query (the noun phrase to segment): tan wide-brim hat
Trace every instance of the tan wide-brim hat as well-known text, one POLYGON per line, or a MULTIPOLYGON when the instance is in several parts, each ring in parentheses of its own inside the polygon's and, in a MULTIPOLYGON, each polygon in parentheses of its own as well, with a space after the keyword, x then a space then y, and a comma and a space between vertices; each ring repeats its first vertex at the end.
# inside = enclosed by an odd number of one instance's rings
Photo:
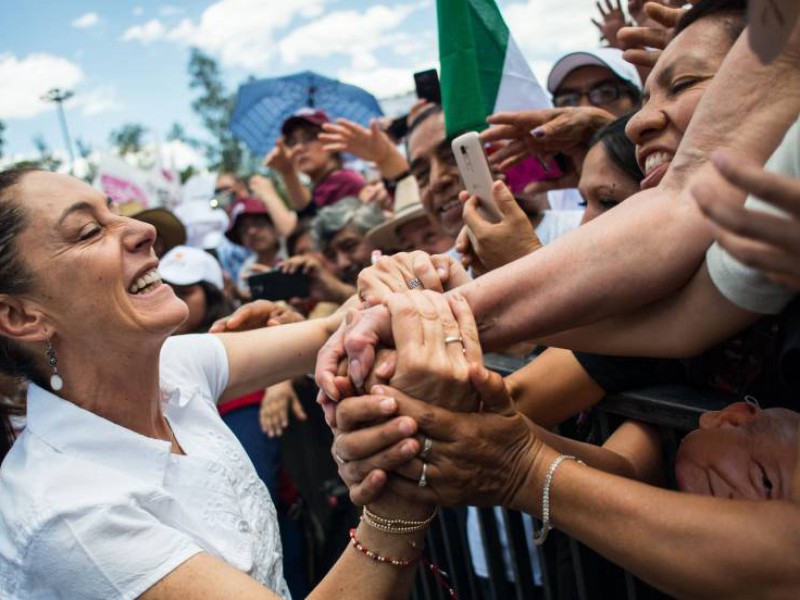
POLYGON ((395 193, 394 215, 383 223, 369 230, 366 235, 375 247, 383 251, 392 251, 402 248, 403 242, 397 232, 402 226, 416 219, 426 216, 425 210, 420 200, 419 189, 415 178, 409 175, 398 182, 395 193))
POLYGON ((170 211, 164 208, 152 208, 130 215, 134 219, 151 224, 155 227, 158 233, 159 237, 163 242, 163 252, 165 253, 177 246, 185 244, 187 240, 187 232, 184 225, 177 216, 170 211))

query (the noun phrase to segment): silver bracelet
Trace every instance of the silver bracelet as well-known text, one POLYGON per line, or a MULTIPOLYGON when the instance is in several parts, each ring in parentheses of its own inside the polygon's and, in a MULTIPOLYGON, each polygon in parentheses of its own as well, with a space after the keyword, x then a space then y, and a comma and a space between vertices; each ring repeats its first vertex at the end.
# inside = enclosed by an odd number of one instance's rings
POLYGON ((553 477, 556 470, 561 463, 565 460, 573 460, 581 464, 586 464, 574 456, 561 454, 553 460, 548 469, 543 486, 542 501, 542 528, 537 533, 535 524, 533 530, 533 538, 536 545, 540 546, 545 542, 552 527, 550 519, 550 490, 553 477))

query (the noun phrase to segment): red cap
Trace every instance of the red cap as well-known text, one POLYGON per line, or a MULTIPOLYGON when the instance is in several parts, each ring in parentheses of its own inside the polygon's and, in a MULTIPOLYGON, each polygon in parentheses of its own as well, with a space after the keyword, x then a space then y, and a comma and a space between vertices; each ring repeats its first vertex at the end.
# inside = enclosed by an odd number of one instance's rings
POLYGON ((320 127, 325 123, 331 122, 328 116, 323 110, 317 110, 307 107, 298 110, 283 123, 281 129, 281 133, 285 136, 296 127, 301 124, 309 124, 316 127, 320 127))
POLYGON ((243 216, 252 215, 264 215, 273 227, 274 224, 268 211, 264 203, 255 198, 250 197, 246 197, 236 201, 233 206, 230 213, 230 225, 225 234, 228 239, 236 244, 241 244, 237 229, 238 220, 243 216))

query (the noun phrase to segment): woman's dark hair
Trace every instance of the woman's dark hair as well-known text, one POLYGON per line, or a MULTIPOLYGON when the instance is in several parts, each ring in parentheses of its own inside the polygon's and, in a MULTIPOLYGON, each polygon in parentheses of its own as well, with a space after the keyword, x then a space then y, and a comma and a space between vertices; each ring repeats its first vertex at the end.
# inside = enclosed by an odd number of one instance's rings
MULTIPOLYGON (((25 175, 40 170, 35 168, 21 168, 0 171, 0 294, 17 295, 28 292, 31 288, 33 278, 23 262, 17 246, 17 238, 27 227, 29 220, 21 204, 14 196, 15 189, 25 175)), ((0 336, 0 372, 14 378, 28 378, 44 388, 46 378, 39 370, 39 366, 33 357, 12 340, 4 336, 0 336)), ((9 418, 12 407, 4 402, 0 402, 0 461, 4 457, 12 440, 12 433, 9 418)))
POLYGON ((221 318, 228 316, 233 312, 233 305, 224 294, 224 292, 211 283, 203 281, 198 283, 204 291, 206 309, 204 320, 193 333, 206 333, 214 322, 221 318))
POLYGON ((746 25, 747 0, 699 0, 680 20, 673 33, 675 37, 700 19, 711 16, 722 15, 729 17, 725 22, 732 44, 736 41, 744 30, 746 25))
POLYGON ((636 159, 635 146, 625 132, 626 127, 633 113, 631 113, 616 120, 596 132, 589 143, 589 149, 601 141, 613 164, 638 183, 644 178, 643 174, 636 159))
MULTIPOLYGON (((28 225, 28 218, 22 206, 14 196, 15 189, 25 175, 40 170, 35 168, 9 169, 0 173, 0 294, 17 295, 28 292, 32 286, 33 277, 24 264, 15 241, 28 225)), ((38 370, 39 366, 33 356, 20 348, 18 344, 4 336, 0 336, 0 371, 13 377, 30 379, 41 386, 46 387, 44 375, 38 370)))
POLYGON ((300 220, 293 232, 288 236, 286 242, 287 252, 290 257, 296 255, 297 244, 303 236, 312 234, 312 229, 311 224, 313 219, 309 218, 300 220))

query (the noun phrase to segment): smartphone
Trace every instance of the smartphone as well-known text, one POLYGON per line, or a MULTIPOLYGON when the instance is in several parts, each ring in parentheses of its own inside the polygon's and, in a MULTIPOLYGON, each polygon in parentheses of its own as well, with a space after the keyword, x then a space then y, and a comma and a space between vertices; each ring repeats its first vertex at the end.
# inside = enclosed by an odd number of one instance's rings
POLYGON ((435 68, 430 70, 422 71, 414 73, 414 77, 417 97, 436 104, 441 104, 441 92, 438 74, 435 68))
POLYGON ((499 222, 502 218, 501 214, 492 197, 492 186, 494 182, 483 145, 478 133, 473 131, 460 135, 453 140, 451 145, 464 187, 470 194, 477 196, 479 200, 478 209, 483 217, 492 222, 499 222))
POLYGON ((408 127, 407 122, 408 114, 393 119, 386 131, 390 138, 396 143, 398 143, 403 140, 408 132, 408 127))
POLYGON ((262 299, 273 301, 286 300, 293 298, 307 298, 310 294, 310 289, 308 275, 301 273, 285 273, 279 270, 275 270, 265 273, 260 273, 247 278, 253 300, 262 299))

